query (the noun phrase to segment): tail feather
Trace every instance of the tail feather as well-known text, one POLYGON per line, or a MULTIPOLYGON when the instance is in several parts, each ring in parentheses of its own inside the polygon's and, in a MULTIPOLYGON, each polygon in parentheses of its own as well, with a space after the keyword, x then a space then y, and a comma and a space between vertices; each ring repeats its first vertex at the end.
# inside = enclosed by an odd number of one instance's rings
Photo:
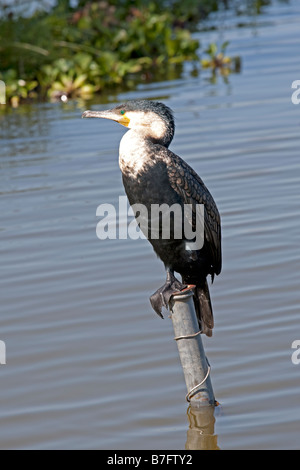
POLYGON ((205 334, 210 337, 212 336, 212 332, 214 325, 213 313, 210 295, 208 285, 206 279, 205 282, 202 286, 197 285, 194 292, 194 303, 197 316, 199 323, 200 330, 205 334))

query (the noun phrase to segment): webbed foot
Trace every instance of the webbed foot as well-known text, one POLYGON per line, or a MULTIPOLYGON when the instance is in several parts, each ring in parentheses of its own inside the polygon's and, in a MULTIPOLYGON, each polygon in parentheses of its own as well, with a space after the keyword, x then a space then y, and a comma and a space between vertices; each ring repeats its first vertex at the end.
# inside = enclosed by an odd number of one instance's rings
POLYGON ((168 310, 170 297, 188 287, 177 280, 172 272, 168 270, 167 272, 167 276, 165 284, 156 291, 150 298, 150 302, 155 312, 163 319, 162 311, 163 306, 168 310))

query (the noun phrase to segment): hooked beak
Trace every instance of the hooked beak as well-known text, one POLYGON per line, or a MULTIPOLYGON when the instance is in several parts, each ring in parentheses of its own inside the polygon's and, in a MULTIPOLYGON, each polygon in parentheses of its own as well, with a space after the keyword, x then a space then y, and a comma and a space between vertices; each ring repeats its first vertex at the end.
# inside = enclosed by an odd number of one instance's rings
POLYGON ((113 110, 97 111, 93 111, 87 110, 82 114, 82 118, 102 118, 112 120, 117 122, 127 127, 128 127, 130 120, 124 113, 124 115, 120 115, 120 114, 113 110))

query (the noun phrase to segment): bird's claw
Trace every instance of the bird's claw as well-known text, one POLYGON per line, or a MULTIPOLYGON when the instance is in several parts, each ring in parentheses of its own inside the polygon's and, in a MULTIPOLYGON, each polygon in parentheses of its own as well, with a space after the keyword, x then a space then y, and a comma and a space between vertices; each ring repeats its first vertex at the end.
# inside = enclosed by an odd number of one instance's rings
POLYGON ((155 292, 150 298, 150 302, 155 312, 162 318, 164 318, 162 314, 162 308, 164 307, 168 310, 170 298, 175 294, 188 287, 179 281, 178 281, 172 273, 168 272, 167 276, 166 283, 155 292))

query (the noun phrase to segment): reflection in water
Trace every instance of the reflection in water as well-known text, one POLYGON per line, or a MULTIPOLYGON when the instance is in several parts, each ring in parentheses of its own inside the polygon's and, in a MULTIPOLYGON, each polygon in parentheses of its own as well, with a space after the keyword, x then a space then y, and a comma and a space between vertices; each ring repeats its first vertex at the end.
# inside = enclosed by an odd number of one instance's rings
POLYGON ((189 428, 187 432, 187 439, 185 447, 186 450, 220 450, 217 444, 217 435, 214 434, 215 417, 214 416, 215 407, 212 406, 200 408, 197 408, 189 406, 187 413, 188 418, 189 422, 189 428))

